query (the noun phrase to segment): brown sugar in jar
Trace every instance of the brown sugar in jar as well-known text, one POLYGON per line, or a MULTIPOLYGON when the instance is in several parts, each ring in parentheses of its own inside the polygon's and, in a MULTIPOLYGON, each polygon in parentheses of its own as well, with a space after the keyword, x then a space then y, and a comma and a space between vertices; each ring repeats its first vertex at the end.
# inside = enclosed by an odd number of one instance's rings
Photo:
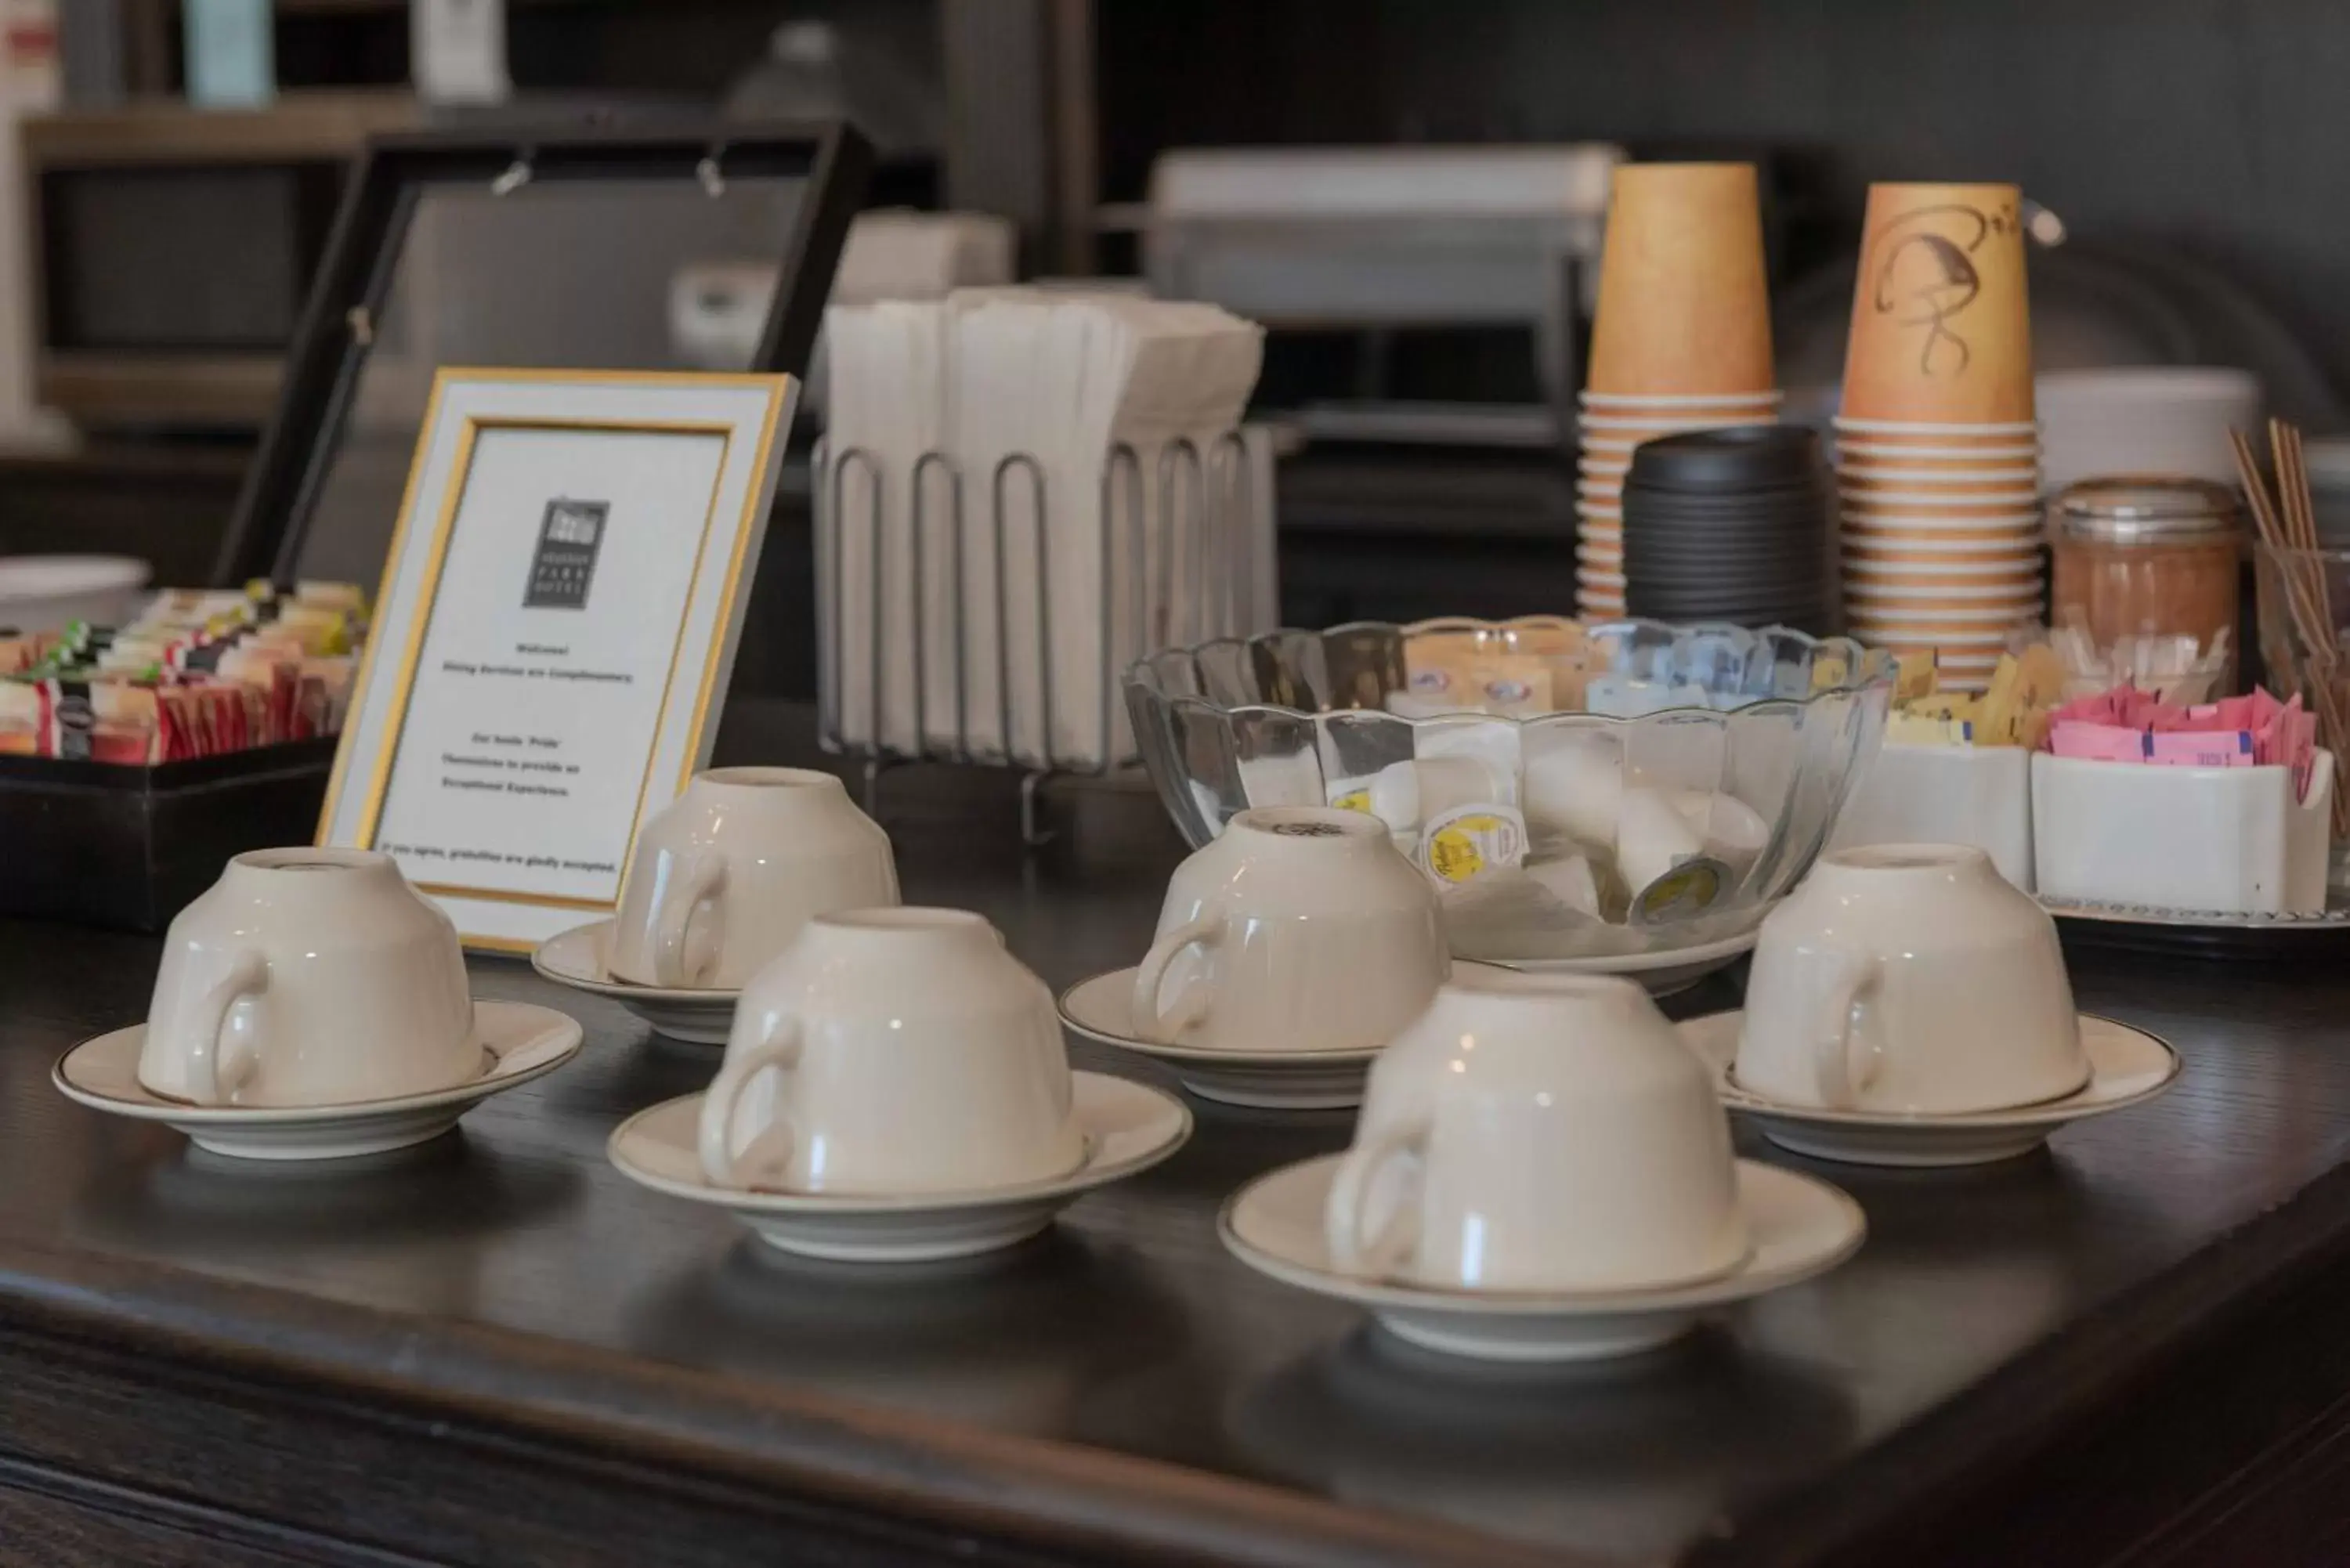
POLYGON ((2052 625, 2084 628, 2101 651, 2135 636, 2194 637, 2206 655, 2223 631, 2229 657, 2217 691, 2232 691, 2240 639, 2240 565, 2244 522, 2241 498, 2235 488, 2201 480, 2164 476, 2124 476, 2085 481, 2069 486, 2054 500, 2050 515, 2053 558, 2052 625))

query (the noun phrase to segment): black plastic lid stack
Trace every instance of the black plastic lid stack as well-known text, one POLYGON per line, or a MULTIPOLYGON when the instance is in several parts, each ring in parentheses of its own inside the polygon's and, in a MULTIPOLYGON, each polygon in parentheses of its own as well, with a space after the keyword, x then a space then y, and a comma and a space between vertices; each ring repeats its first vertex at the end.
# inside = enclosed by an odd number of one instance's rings
POLYGON ((1778 425, 1702 431, 1646 442, 1636 451, 1622 493, 1627 610, 1633 615, 1670 620, 1713 619, 1758 626, 1776 623, 1825 635, 1840 627, 1840 599, 1832 523, 1832 491, 1814 432, 1803 426, 1778 425))

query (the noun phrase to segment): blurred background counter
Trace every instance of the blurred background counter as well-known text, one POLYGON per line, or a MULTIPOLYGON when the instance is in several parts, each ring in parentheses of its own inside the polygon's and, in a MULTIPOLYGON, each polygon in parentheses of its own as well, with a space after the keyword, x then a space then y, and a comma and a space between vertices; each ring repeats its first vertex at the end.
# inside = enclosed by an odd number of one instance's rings
MULTIPOLYGON (((2349 111, 2320 62, 2350 58, 2350 13, 2310 0, 2246 9, 2197 0, 2085 6, 2055 27, 2022 0, 1956 9, 1906 0, 1857 16, 1694 0, 1651 7, 1504 0, 1461 16, 1398 1, 1261 6, 1226 0, 1110 7, 1087 0, 508 0, 504 55, 484 82, 417 52, 404 0, 279 0, 270 11, 265 102, 223 108, 178 0, 6 0, 14 52, 0 72, 26 213, 0 309, 30 327, 0 344, 0 552, 120 552, 151 561, 157 581, 203 581, 270 400, 348 156, 371 129, 614 116, 850 112, 881 148, 870 204, 993 213, 1013 223, 1021 276, 1126 275, 1213 298, 1273 327, 1257 412, 1291 427, 1279 484, 1284 622, 1565 609, 1572 592, 1571 407, 1609 168, 1617 158, 1737 157, 1762 167, 1780 365, 1792 418, 1825 414, 1838 371, 1861 202, 1871 179, 2015 178, 2069 233, 2032 264, 2036 360, 2043 369, 2233 365, 2257 376, 2268 408, 2322 435, 2345 426, 2337 389, 2350 370, 2350 172, 2290 149, 2325 145, 2349 111)), ((736 689, 800 698, 815 689, 805 419, 736 689)), ((713 284, 666 350, 686 363, 730 303, 713 284)), ((2063 482, 2064 402, 2047 404, 2050 486, 2063 482)))

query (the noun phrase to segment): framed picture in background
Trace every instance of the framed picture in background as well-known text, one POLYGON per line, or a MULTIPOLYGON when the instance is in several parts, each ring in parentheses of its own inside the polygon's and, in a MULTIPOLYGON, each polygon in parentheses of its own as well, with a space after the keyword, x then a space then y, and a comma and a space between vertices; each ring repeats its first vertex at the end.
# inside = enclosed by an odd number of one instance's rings
POLYGON ((410 879, 448 910, 469 945, 517 951, 614 909, 638 827, 708 761, 799 385, 786 375, 445 369, 436 379, 380 586, 374 627, 328 791, 317 841, 391 853, 410 879))

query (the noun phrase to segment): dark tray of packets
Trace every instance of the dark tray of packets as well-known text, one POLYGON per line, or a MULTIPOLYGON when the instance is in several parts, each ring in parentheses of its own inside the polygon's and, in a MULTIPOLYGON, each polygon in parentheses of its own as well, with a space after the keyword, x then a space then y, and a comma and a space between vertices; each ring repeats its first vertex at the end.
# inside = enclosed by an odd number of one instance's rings
MULTIPOLYGON (((8 674, 11 723, 33 722, 32 732, 12 732, 0 746, 0 914, 148 932, 161 931, 178 911, 216 879, 225 860, 245 850, 310 842, 315 836, 338 742, 340 694, 322 711, 296 711, 305 686, 202 701, 196 686, 172 682, 210 679, 244 628, 224 625, 188 639, 172 651, 170 677, 95 673, 50 648, 45 663, 8 674), (128 687, 136 715, 122 712, 128 687)), ((92 658, 115 633, 77 626, 62 639, 68 649, 92 658)), ((212 593, 203 601, 216 606, 235 597, 212 593)), ((171 600, 160 595, 149 614, 171 600)))
POLYGON ((39 756, 0 755, 0 914, 146 932, 161 931, 179 910, 216 880, 226 859, 246 850, 313 841, 338 742, 323 736, 145 766, 39 756))

